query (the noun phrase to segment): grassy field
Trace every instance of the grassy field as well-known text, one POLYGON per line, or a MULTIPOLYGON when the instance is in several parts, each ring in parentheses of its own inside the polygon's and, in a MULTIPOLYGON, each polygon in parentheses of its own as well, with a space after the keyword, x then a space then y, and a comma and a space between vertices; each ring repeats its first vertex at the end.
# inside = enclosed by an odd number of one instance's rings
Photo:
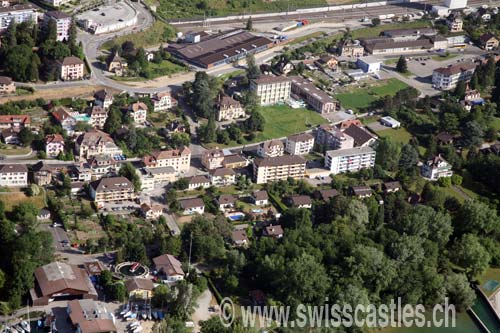
POLYGON ((278 0, 274 1, 258 0, 249 1, 243 0, 207 0, 203 1, 195 0, 158 0, 158 7, 157 12, 162 18, 167 18, 202 17, 207 11, 209 16, 222 16, 226 15, 248 13, 271 12, 283 11, 310 7, 327 6, 326 0, 310 0, 306 1, 296 0, 278 0))
POLYGON ((500 118, 496 117, 495 117, 491 124, 491 126, 497 130, 498 131, 500 131, 500 118))
POLYGON ((108 41, 103 44, 101 48, 106 50, 110 50, 115 45, 120 45, 126 41, 132 41, 136 47, 144 47, 144 48, 158 45, 162 43, 166 43, 168 39, 174 37, 175 33, 175 29, 171 26, 161 21, 156 20, 153 25, 149 28, 143 31, 139 31, 131 34, 124 35, 108 41))
POLYGON ((31 203, 35 206, 40 209, 45 207, 43 196, 44 195, 40 195, 35 197, 28 197, 22 192, 10 192, 6 193, 0 193, 0 200, 5 206, 5 211, 12 211, 13 207, 21 203, 27 202, 31 203))
POLYGON ((233 141, 226 145, 215 143, 209 144, 206 146, 210 148, 217 147, 229 147, 264 141, 276 138, 284 137, 311 129, 320 124, 328 123, 326 119, 325 119, 319 114, 311 110, 305 109, 293 109, 285 105, 274 105, 274 106, 261 107, 261 113, 265 120, 264 132, 257 132, 255 137, 252 141, 244 140, 241 144, 233 141))
POLYGON ((283 137, 296 133, 304 131, 316 126, 327 122, 321 115, 313 111, 305 109, 293 109, 285 105, 279 106, 273 106, 263 107, 261 112, 266 122, 264 131, 257 134, 254 142, 256 142, 283 137))
POLYGON ((298 44, 304 41, 314 38, 320 37, 324 34, 322 33, 324 32, 318 31, 307 35, 296 38, 291 42, 288 44, 291 45, 298 44))
POLYGON ((149 67, 151 71, 151 75, 149 78, 139 77, 131 77, 125 76, 127 77, 113 76, 112 78, 117 81, 144 81, 153 79, 164 76, 169 76, 174 74, 188 71, 187 67, 182 66, 174 63, 167 60, 164 60, 159 64, 152 62, 149 63, 149 67))
POLYGON ((372 102, 376 101, 387 95, 395 95, 398 91, 408 87, 404 82, 396 79, 388 79, 390 80, 379 81, 373 84, 370 84, 365 87, 357 88, 349 88, 346 90, 336 94, 335 96, 341 103, 344 108, 359 111, 359 110, 370 106, 372 102))
POLYGON ((414 21, 410 22, 394 23, 388 24, 384 24, 374 27, 370 27, 358 29, 352 31, 352 38, 357 39, 361 38, 365 38, 376 37, 380 35, 380 33, 386 30, 397 29, 405 29, 418 28, 429 27, 430 23, 427 21, 414 21))
POLYGON ((2 144, 1 146, 0 144, 0 154, 7 155, 24 155, 30 153, 31 149, 30 147, 19 147, 10 145, 6 145, 2 144))
POLYGON ((379 131, 376 131, 377 135, 381 137, 390 137, 391 140, 395 142, 399 142, 400 143, 405 144, 409 142, 412 136, 405 128, 401 127, 397 129, 392 129, 390 128, 379 131))

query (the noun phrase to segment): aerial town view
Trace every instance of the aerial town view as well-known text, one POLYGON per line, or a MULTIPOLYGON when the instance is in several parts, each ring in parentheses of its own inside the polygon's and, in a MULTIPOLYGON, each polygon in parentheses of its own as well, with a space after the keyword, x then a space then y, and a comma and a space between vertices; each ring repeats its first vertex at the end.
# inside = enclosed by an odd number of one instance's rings
POLYGON ((0 333, 500 333, 500 0, 0 0, 0 333))

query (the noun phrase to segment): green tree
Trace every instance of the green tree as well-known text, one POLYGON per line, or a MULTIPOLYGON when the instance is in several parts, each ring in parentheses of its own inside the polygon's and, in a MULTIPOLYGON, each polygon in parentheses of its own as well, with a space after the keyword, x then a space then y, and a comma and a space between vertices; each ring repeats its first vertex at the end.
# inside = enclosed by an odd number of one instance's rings
POLYGON ((122 125, 120 111, 116 108, 112 106, 111 107, 108 113, 108 116, 105 122, 104 127, 104 131, 110 134, 112 134, 116 132, 120 127, 121 129, 121 123, 122 125))
POLYGON ((379 18, 373 18, 371 21, 373 27, 375 27, 379 25, 380 25, 381 21, 379 18))
POLYGON ((470 284, 467 278, 464 274, 452 273, 446 277, 445 282, 446 293, 450 298, 450 303, 455 305, 459 311, 465 310, 474 304, 475 298, 476 300, 475 292, 470 288, 470 284))
POLYGON ((402 55, 401 55, 398 60, 396 67, 396 70, 401 73, 407 73, 408 71, 407 61, 405 57, 402 55))
POLYGON ((168 286, 166 285, 161 284, 154 288, 153 292, 153 296, 151 300, 152 305, 155 307, 160 308, 164 307, 168 304, 170 297, 170 291, 168 286))
POLYGON ((460 82, 459 80, 454 91, 454 95, 460 100, 462 100, 465 96, 467 86, 465 81, 461 80, 460 82))
POLYGON ((135 167, 129 162, 127 162, 122 164, 119 171, 119 175, 124 177, 126 178, 133 183, 135 192, 139 192, 141 189, 141 183, 140 178, 135 167))
POLYGON ((251 31, 253 30, 253 24, 252 17, 250 16, 247 21, 246 26, 246 30, 251 31))
POLYGON ((400 145, 387 138, 382 138, 379 142, 378 147, 377 145, 376 163, 382 166, 383 169, 390 171, 395 171, 398 166, 400 158, 400 145))
POLYGON ((34 137, 33 133, 30 128, 24 127, 23 127, 19 133, 18 136, 22 144, 26 146, 30 146, 34 139, 34 137))
POLYGON ((4 36, 3 43, 9 47, 7 48, 12 48, 16 46, 18 44, 17 41, 17 24, 15 20, 11 20, 7 29, 4 36))
POLYGON ((477 276, 482 273, 488 268, 491 257, 484 247, 480 243, 478 237, 472 234, 464 234, 453 246, 453 251, 450 252, 451 260, 457 264, 464 268, 470 278, 477 276))
POLYGON ((30 71, 32 60, 32 52, 31 48, 26 45, 17 45, 13 47, 8 49, 6 53, 4 65, 5 70, 9 76, 11 76, 14 80, 24 82, 31 80, 30 71))
POLYGON ((259 78, 261 74, 259 67, 256 64, 254 55, 250 54, 246 56, 247 70, 246 68, 247 78, 250 80, 259 78))

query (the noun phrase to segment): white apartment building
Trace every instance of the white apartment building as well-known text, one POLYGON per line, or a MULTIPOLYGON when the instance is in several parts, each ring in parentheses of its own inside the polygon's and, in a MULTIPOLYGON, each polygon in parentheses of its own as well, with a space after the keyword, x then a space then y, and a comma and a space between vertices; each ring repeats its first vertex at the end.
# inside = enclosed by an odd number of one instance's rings
POLYGON ((209 170, 223 167, 224 156, 224 152, 220 149, 210 149, 212 150, 207 150, 202 153, 202 161, 201 159, 202 164, 205 168, 209 170))
POLYGON ((87 109, 87 113, 90 117, 89 124, 94 127, 101 129, 103 128, 105 123, 107 119, 108 113, 106 109, 101 106, 95 105, 87 109))
POLYGON ((68 40, 70 28, 72 23, 71 16, 63 12, 59 11, 49 11, 44 14, 44 19, 43 24, 46 29, 50 21, 54 21, 56 23, 57 31, 57 41, 61 41, 68 40))
POLYGON ((476 67, 476 64, 472 62, 467 62, 463 63, 459 63, 445 67, 438 68, 433 71, 432 80, 433 87, 437 89, 446 90, 455 88, 459 81, 468 81, 471 79, 476 67))
POLYGON ((166 91, 168 92, 157 93, 151 98, 152 104, 153 102, 153 107, 155 112, 165 111, 170 109, 177 105, 177 100, 172 97, 170 92, 166 91))
POLYGON ((129 108, 129 112, 131 117, 136 125, 142 125, 146 122, 147 118, 147 114, 148 108, 146 104, 142 102, 137 102, 132 104, 129 108))
POLYGON ((84 62, 80 59, 71 55, 70 57, 65 57, 62 62, 59 62, 60 75, 60 79, 64 81, 73 80, 79 80, 83 78, 84 74, 84 62))
POLYGON ((236 183, 236 174, 234 170, 229 168, 217 168, 219 169, 211 170, 209 174, 211 183, 214 186, 228 186, 232 185, 236 183))
POLYGON ((374 167, 376 154, 375 150, 370 147, 357 147, 353 148, 340 150, 331 150, 326 152, 325 157, 325 167, 333 174, 337 174, 347 172, 356 172, 364 168, 370 168, 374 167))
POLYGON ((60 154, 58 153, 64 152, 64 138, 59 134, 50 134, 45 137, 45 148, 47 157, 56 157, 60 154))
POLYGON ((284 145, 282 141, 280 140, 272 140, 270 141, 266 141, 259 145, 257 153, 260 157, 273 157, 282 156, 284 153, 284 145))
POLYGON ((13 19, 16 23, 29 22, 37 22, 39 13, 37 11, 36 7, 31 4, 19 4, 8 7, 0 8, 0 32, 5 31, 9 26, 13 19))
POLYGON ((424 163, 421 168, 421 175, 425 178, 435 181, 442 177, 451 177, 453 174, 452 167, 441 155, 437 155, 424 163))
POLYGON ((279 180, 285 180, 290 177, 296 179, 300 179, 304 178, 306 166, 306 160, 300 156, 294 155, 283 155, 283 156, 260 158, 254 160, 253 167, 253 173, 254 183, 261 184, 279 180))
POLYGON ((24 187, 28 185, 28 169, 25 165, 17 164, 11 165, 8 164, 4 165, 0 165, 0 186, 11 187, 24 187))
POLYGON ((343 132, 340 129, 333 125, 321 125, 316 133, 316 143, 323 146, 326 149, 336 150, 337 149, 348 149, 354 147, 354 138, 343 132))
POLYGON ((94 202, 98 208, 102 208, 103 204, 107 202, 111 202, 129 200, 133 200, 137 197, 134 192, 134 186, 127 178, 123 177, 112 177, 108 178, 104 178, 90 183, 89 190, 90 197, 94 202))
POLYGON ((271 105, 286 101, 290 98, 291 90, 291 81, 288 77, 280 76, 276 77, 276 76, 265 75, 260 77, 259 79, 252 80, 250 83, 250 89, 255 91, 257 95, 261 105, 271 105))
POLYGON ((185 172, 189 171, 191 158, 191 150, 187 147, 182 147, 178 149, 167 150, 161 151, 156 151, 149 155, 144 156, 142 160, 145 166, 151 169, 153 168, 172 167, 178 172, 185 172))
POLYGON ((79 136, 76 141, 75 147, 76 155, 80 159, 87 159, 97 155, 111 155, 109 156, 121 155, 123 154, 122 150, 115 144, 113 140, 108 134, 98 130, 93 129, 86 132, 79 136))
POLYGON ((285 148, 285 151, 292 155, 304 155, 309 153, 313 151, 314 145, 314 137, 310 134, 305 133, 301 134, 294 135, 287 137, 285 148))

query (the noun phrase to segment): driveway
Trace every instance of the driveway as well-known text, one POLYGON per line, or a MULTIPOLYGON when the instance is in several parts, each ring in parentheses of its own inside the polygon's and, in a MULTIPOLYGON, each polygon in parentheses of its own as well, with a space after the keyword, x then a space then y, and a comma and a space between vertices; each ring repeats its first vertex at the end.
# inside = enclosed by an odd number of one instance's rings
POLYGON ((207 320, 216 315, 217 315, 217 312, 208 312, 208 308, 217 304, 217 303, 210 290, 207 289, 199 296, 195 310, 192 316, 192 320, 195 324, 195 332, 199 332, 199 322, 207 320))
POLYGON ((53 243, 54 249, 58 252, 62 252, 66 250, 70 245, 70 241, 68 236, 65 230, 61 227, 53 227, 49 224, 44 224, 44 228, 51 233, 53 239, 53 243))

